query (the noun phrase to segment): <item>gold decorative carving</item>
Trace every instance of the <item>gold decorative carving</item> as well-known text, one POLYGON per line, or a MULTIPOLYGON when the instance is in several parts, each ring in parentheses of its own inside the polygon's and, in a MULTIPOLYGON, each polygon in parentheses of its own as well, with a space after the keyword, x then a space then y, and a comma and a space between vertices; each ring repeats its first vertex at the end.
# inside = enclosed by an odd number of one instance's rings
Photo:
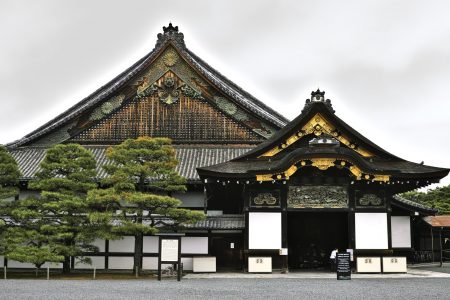
POLYGON ((275 205, 277 202, 277 198, 270 193, 260 193, 255 197, 253 198, 254 204, 259 205, 270 205, 268 206, 275 205))
MULTIPOLYGON (((357 166, 348 161, 344 161, 339 158, 315 158, 308 160, 311 162, 310 165, 324 171, 332 167, 336 166, 340 168, 346 168, 355 176, 356 180, 361 180, 363 179, 373 181, 384 182, 388 182, 390 179, 390 175, 385 175, 365 173, 357 166)), ((268 174, 256 175, 256 181, 271 181, 277 179, 288 179, 292 175, 300 168, 308 166, 307 162, 304 160, 297 162, 283 172, 268 174)))
POLYGON ((169 48, 163 55, 163 61, 166 66, 170 67, 175 65, 179 58, 179 56, 177 52, 172 48, 169 48))
POLYGON ((334 166, 335 165, 334 162, 336 159, 330 159, 327 158, 323 159, 312 159, 312 166, 313 166, 321 170, 326 170, 329 168, 334 166))
POLYGON ((365 157, 370 157, 374 155, 366 150, 359 147, 347 137, 345 135, 339 134, 335 127, 319 113, 318 113, 310 119, 300 130, 296 132, 288 138, 281 144, 286 146, 284 147, 276 147, 268 151, 259 157, 270 157, 275 155, 294 143, 298 140, 304 135, 309 134, 313 134, 317 136, 324 134, 328 134, 334 137, 342 143, 355 151, 361 155, 365 157))

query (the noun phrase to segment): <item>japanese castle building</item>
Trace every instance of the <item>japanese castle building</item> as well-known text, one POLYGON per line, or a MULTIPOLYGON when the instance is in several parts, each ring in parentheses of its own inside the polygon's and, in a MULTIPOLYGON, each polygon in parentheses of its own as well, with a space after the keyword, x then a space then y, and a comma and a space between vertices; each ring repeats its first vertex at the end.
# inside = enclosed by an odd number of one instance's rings
MULTIPOLYGON (((7 145, 19 164, 22 174, 20 199, 34 192, 27 189, 27 183, 36 173, 48 147, 58 143, 79 143, 93 152, 98 164, 98 179, 107 176, 101 167, 108 163, 104 153, 108 147, 139 136, 168 137, 173 140, 179 162, 177 171, 188 180, 188 193, 177 195, 184 207, 205 211, 208 215, 206 220, 185 228, 181 252, 186 270, 192 269, 193 257, 212 256, 216 258, 217 269, 247 270, 253 257, 269 258, 273 269, 292 269, 325 266, 332 248, 351 249, 356 257, 410 256, 414 251, 429 249, 429 234, 421 217, 435 215, 435 210, 401 198, 397 194, 436 183, 448 174, 449 170, 410 162, 391 154, 360 134, 336 116, 330 100, 319 89, 311 94, 299 116, 291 122, 249 94, 215 70, 185 46, 183 34, 170 24, 158 36, 155 48, 151 52, 97 91, 57 117, 19 140, 7 145)), ((116 241, 96 241, 101 252, 89 254, 93 259, 93 266, 73 264, 74 268, 133 269, 134 236, 116 241)), ((156 269, 158 237, 146 235, 143 242, 143 269, 156 269)), ((9 261, 7 267, 28 267, 17 262, 9 261)))

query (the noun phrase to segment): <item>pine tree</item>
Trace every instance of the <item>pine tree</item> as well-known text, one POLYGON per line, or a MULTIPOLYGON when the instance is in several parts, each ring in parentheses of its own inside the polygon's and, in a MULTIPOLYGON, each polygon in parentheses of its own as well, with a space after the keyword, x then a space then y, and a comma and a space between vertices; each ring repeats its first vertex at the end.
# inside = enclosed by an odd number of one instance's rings
POLYGON ((3 199, 11 197, 15 197, 18 193, 18 185, 19 181, 20 173, 17 163, 15 160, 4 146, 0 145, 0 199, 3 199))
POLYGON ((60 262, 64 260, 64 257, 58 254, 53 246, 51 233, 47 229, 52 226, 48 224, 53 222, 50 218, 46 218, 42 213, 40 206, 40 199, 33 198, 29 198, 8 203, 4 208, 4 212, 7 216, 7 223, 1 237, 1 245, 2 251, 6 258, 26 263, 32 263, 36 268, 36 275, 40 267, 47 262, 60 262))
POLYGON ((436 209, 438 210, 438 215, 443 215, 450 214, 450 185, 448 186, 438 187, 434 189, 431 189, 426 192, 421 192, 415 191, 404 193, 403 192, 402 197, 436 209))
MULTIPOLYGON (((39 230, 47 235, 47 243, 52 251, 63 257, 63 273, 70 273, 70 257, 77 257, 84 262, 91 262, 83 256, 83 252, 96 250, 91 244, 101 233, 101 231, 108 228, 108 219, 102 218, 105 208, 105 203, 100 199, 90 199, 86 198, 88 191, 98 188, 95 180, 96 172, 96 163, 92 153, 81 146, 76 144, 60 144, 48 149, 45 157, 40 166, 42 170, 36 174, 36 180, 30 182, 29 188, 40 191, 40 199, 34 203, 39 214, 35 216, 36 221, 46 219, 46 224, 41 226, 39 230)), ((114 204, 114 199, 107 199, 114 204)))
POLYGON ((176 172, 175 168, 178 163, 175 157, 175 151, 171 144, 171 140, 166 138, 156 138, 142 137, 135 139, 129 139, 118 145, 107 149, 107 158, 113 163, 104 167, 110 176, 102 182, 111 187, 103 192, 110 195, 120 195, 124 202, 121 208, 121 225, 116 228, 117 232, 135 236, 135 249, 134 266, 140 271, 142 267, 142 251, 143 235, 153 234, 158 231, 158 226, 165 226, 175 228, 182 223, 192 223, 203 219, 205 215, 201 212, 178 208, 181 203, 178 199, 172 197, 173 192, 186 192, 185 179, 176 172))

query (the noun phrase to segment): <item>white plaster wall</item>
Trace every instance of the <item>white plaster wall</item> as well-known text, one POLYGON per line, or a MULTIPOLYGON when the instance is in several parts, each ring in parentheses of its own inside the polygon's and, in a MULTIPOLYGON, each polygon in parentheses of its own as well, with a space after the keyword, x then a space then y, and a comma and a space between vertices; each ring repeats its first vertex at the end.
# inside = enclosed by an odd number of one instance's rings
POLYGON ((392 248, 411 248, 411 235, 410 216, 391 216, 391 230, 392 248))
POLYGON ((35 266, 33 264, 29 263, 24 263, 13 260, 8 260, 8 268, 35 268, 35 266))
MULTIPOLYGON (((8 260, 8 268, 35 268, 35 265, 31 263, 24 263, 12 260, 8 260)), ((45 268, 50 267, 48 268, 55 269, 62 268, 62 263, 51 263, 47 262, 42 265, 41 268, 45 268)), ((3 257, 1 260, 1 267, 3 267, 3 257)))
POLYGON ((129 252, 133 253, 134 251, 134 240, 135 240, 134 236, 124 236, 123 239, 117 240, 110 240, 109 243, 109 252, 129 252))
POLYGON ((180 259, 183 264, 183 270, 190 271, 194 270, 193 269, 193 258, 191 257, 184 257, 180 259))
POLYGON ((143 269, 148 270, 157 270, 158 268, 158 257, 143 257, 143 269))
POLYGON ((184 254, 208 254, 208 237, 182 237, 181 240, 181 253, 184 254))
MULTIPOLYGON (((157 270, 158 268, 158 257, 144 257, 143 260, 143 269, 146 270, 157 270)), ((183 264, 183 269, 187 271, 192 271, 193 269, 193 258, 191 257, 184 257, 180 259, 183 264)), ((170 265, 168 264, 163 264, 162 267, 163 269, 168 266, 170 265)))
POLYGON ((86 256, 90 258, 91 258, 92 263, 91 265, 83 263, 80 263, 80 260, 77 258, 75 258, 75 269, 93 269, 94 267, 97 269, 104 269, 105 267, 105 258, 102 256, 86 256))
POLYGON ((0 256, 0 268, 3 268, 4 266, 4 256, 0 256))
POLYGON ((204 205, 204 193, 202 192, 188 192, 184 193, 176 193, 172 196, 178 199, 183 203, 179 206, 181 207, 203 207, 204 205))
POLYGON ((46 268, 49 267, 51 269, 62 269, 63 267, 63 263, 58 263, 52 262, 54 263, 48 262, 46 262, 42 267, 42 268, 46 268))
POLYGON ((97 246, 99 250, 99 252, 104 252, 105 250, 105 240, 101 239, 96 239, 92 244, 93 246, 97 246))
POLYGON ((159 247, 159 237, 155 236, 144 236, 143 239, 143 253, 158 253, 159 247))
POLYGON ((111 257, 110 255, 109 260, 109 266, 108 264, 109 269, 133 269, 134 267, 134 257, 111 257))

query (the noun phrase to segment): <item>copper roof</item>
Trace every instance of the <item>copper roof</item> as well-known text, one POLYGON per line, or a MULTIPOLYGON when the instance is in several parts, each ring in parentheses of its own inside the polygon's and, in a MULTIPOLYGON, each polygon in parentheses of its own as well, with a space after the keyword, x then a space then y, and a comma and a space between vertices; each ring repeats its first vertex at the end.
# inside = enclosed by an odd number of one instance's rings
POLYGON ((424 221, 433 227, 450 227, 450 215, 441 215, 439 216, 428 216, 423 218, 424 221))

